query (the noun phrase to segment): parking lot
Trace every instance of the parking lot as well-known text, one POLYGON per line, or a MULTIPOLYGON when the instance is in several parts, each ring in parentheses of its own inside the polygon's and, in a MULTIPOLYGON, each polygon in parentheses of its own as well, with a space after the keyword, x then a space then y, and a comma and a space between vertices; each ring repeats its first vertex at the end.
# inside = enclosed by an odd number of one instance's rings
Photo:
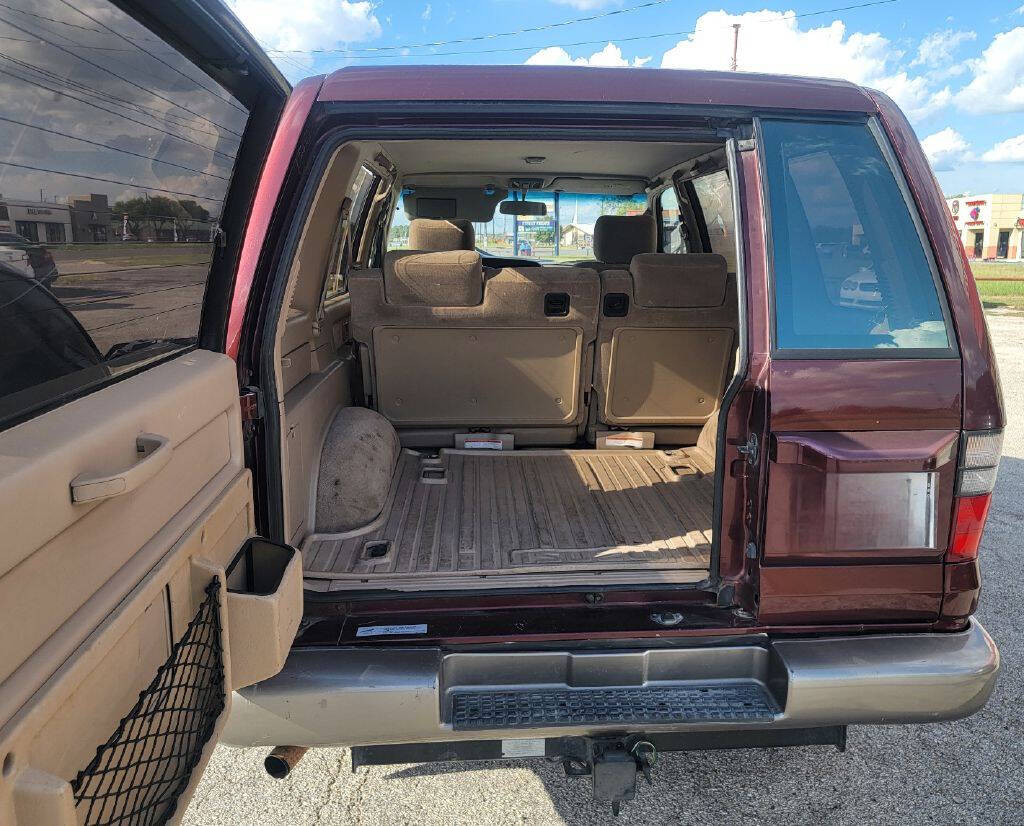
POLYGON ((587 780, 567 779, 560 766, 537 760, 502 763, 416 765, 365 769, 352 774, 347 749, 312 750, 286 781, 274 781, 264 774, 262 763, 267 750, 218 748, 184 820, 186 824, 434 824, 610 823, 631 824, 692 823, 1021 823, 1021 793, 1024 788, 1024 676, 1021 666, 1024 595, 1020 569, 1024 554, 1020 548, 1024 505, 1024 316, 996 312, 988 318, 998 354, 1009 422, 995 499, 982 546, 984 589, 979 616, 999 644, 1003 659, 1002 676, 986 709, 968 720, 932 725, 850 728, 846 754, 829 748, 769 749, 666 755, 657 763, 654 788, 641 785, 636 802, 626 805, 618 819, 592 802, 587 780))

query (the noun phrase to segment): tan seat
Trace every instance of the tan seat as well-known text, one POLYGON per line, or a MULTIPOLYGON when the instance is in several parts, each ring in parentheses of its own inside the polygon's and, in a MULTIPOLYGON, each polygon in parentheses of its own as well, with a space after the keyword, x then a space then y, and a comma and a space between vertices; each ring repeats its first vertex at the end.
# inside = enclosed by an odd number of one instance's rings
POLYGON ((718 254, 643 254, 633 257, 629 270, 602 270, 602 315, 599 322, 596 382, 599 426, 654 431, 657 442, 668 444, 693 444, 700 429, 715 412, 733 365, 737 325, 735 277, 727 272, 726 260, 718 254))
POLYGON ((417 446, 452 446, 453 434, 476 428, 515 433, 517 444, 572 444, 585 428, 600 292, 599 276, 591 269, 557 267, 506 268, 484 272, 480 254, 463 250, 446 252, 392 251, 386 254, 383 270, 357 270, 349 275, 353 337, 361 346, 370 405, 396 425, 403 444, 417 446))
POLYGON ((475 247, 475 232, 471 222, 465 219, 428 219, 421 218, 410 221, 408 244, 410 249, 422 251, 445 251, 462 250, 473 251, 475 247))
POLYGON ((655 252, 657 247, 657 226, 653 215, 645 214, 630 216, 606 215, 598 216, 594 228, 594 254, 596 260, 580 262, 575 266, 584 266, 601 271, 608 269, 628 269, 631 261, 635 255, 655 252))

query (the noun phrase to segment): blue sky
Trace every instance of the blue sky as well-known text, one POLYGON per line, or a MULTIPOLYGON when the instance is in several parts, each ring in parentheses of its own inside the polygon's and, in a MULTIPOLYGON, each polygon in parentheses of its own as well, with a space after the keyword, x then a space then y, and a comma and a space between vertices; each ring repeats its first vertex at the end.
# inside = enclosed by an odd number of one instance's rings
POLYGON ((1024 1, 963 3, 950 0, 896 0, 841 11, 859 0, 822 0, 774 5, 739 2, 700 7, 684 0, 332 0, 228 0, 291 80, 349 65, 486 64, 534 63, 677 68, 729 69, 734 23, 739 23, 738 69, 843 78, 887 91, 911 118, 946 192, 1024 192, 1024 1), (507 32, 547 26, 551 28, 505 36, 507 32), (421 44, 483 37, 437 46, 421 44), (591 15, 598 19, 556 26, 591 15))

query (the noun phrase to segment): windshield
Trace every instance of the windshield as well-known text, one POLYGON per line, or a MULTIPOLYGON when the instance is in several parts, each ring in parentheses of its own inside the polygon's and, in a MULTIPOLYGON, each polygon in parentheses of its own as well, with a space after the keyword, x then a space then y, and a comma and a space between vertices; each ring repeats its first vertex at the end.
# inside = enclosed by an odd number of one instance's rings
MULTIPOLYGON (((518 216, 502 215, 496 210, 491 221, 473 223, 477 249, 484 254, 502 257, 529 257, 545 263, 593 259, 593 237, 595 221, 602 215, 638 215, 647 209, 647 197, 642 194, 625 196, 619 195, 560 193, 545 191, 530 191, 527 200, 544 202, 548 208, 546 216, 518 216)), ((409 220, 405 213, 403 200, 399 197, 388 239, 388 249, 407 249, 409 231, 409 220)))

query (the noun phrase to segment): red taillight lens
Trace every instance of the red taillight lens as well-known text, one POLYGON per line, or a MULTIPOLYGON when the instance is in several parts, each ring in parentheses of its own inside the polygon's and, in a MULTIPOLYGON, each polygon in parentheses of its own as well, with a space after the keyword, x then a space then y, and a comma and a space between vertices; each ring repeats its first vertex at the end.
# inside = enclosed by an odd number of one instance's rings
POLYGON ((956 499, 956 506, 952 541, 947 554, 947 562, 960 562, 976 559, 992 497, 990 493, 956 499))

